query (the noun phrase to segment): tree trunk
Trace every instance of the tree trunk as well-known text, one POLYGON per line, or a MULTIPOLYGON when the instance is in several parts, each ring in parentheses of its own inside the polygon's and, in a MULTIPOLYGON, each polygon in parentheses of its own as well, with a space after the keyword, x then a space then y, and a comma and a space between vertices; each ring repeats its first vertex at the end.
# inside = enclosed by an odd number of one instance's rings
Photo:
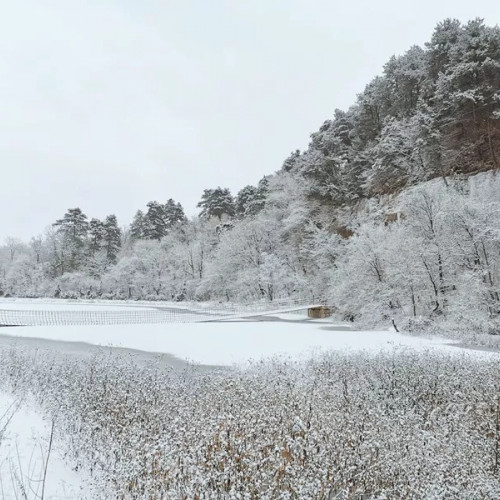
POLYGON ((490 152, 491 157, 495 168, 496 170, 499 167, 494 148, 492 135, 491 128, 491 123, 489 117, 487 120, 487 127, 488 141, 490 152))

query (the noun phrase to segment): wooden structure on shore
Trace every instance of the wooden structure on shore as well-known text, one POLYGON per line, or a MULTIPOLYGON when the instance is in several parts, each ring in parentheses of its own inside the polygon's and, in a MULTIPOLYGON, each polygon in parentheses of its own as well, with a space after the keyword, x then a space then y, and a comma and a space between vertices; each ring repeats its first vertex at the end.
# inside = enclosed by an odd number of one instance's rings
POLYGON ((308 317, 312 319, 321 319, 326 318, 331 316, 332 312, 329 306, 318 306, 316 307, 312 307, 308 309, 308 317))

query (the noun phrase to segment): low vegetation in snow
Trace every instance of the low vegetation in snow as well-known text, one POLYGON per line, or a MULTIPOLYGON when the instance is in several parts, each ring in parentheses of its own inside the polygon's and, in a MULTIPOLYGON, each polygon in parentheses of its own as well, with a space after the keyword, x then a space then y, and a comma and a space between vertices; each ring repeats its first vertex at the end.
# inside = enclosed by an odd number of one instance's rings
POLYGON ((95 487, 108 498, 197 498, 282 499, 493 498, 500 497, 500 365, 476 356, 429 353, 424 355, 405 350, 375 355, 335 353, 319 355, 303 363, 274 358, 242 369, 209 369, 192 366, 182 370, 166 370, 160 363, 136 364, 133 359, 105 350, 95 357, 84 359, 18 347, 0 352, 1 389, 17 395, 33 395, 49 419, 55 419, 58 436, 66 443, 67 460, 74 468, 91 474, 95 487))

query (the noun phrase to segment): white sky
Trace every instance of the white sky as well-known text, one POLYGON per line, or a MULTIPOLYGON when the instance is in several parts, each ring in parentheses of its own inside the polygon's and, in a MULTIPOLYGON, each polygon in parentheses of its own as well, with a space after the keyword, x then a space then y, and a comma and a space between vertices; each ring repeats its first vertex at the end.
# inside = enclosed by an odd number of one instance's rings
POLYGON ((7 235, 28 239, 62 216, 68 208, 80 206, 90 218, 115 213, 122 225, 130 223, 135 211, 151 200, 166 201, 169 197, 181 202, 189 215, 194 214, 203 189, 221 185, 235 192, 248 183, 254 184, 264 175, 276 171, 292 150, 306 148, 309 137, 336 108, 346 109, 369 80, 379 72, 389 57, 428 40, 436 23, 451 16, 463 21, 482 16, 489 25, 500 24, 499 0, 426 0, 411 2, 396 0, 363 1, 298 0, 2 0, 0 34, 0 243, 7 235))

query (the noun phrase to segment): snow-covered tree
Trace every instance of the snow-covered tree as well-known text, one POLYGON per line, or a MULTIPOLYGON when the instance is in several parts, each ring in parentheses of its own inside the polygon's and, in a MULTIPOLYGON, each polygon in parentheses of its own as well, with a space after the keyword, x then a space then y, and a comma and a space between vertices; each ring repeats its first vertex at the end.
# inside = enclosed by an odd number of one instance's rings
POLYGON ((205 218, 215 217, 221 221, 223 216, 231 218, 235 215, 235 209, 234 200, 229 189, 218 187, 214 189, 205 189, 201 199, 197 206, 202 209, 200 213, 200 217, 205 218))

